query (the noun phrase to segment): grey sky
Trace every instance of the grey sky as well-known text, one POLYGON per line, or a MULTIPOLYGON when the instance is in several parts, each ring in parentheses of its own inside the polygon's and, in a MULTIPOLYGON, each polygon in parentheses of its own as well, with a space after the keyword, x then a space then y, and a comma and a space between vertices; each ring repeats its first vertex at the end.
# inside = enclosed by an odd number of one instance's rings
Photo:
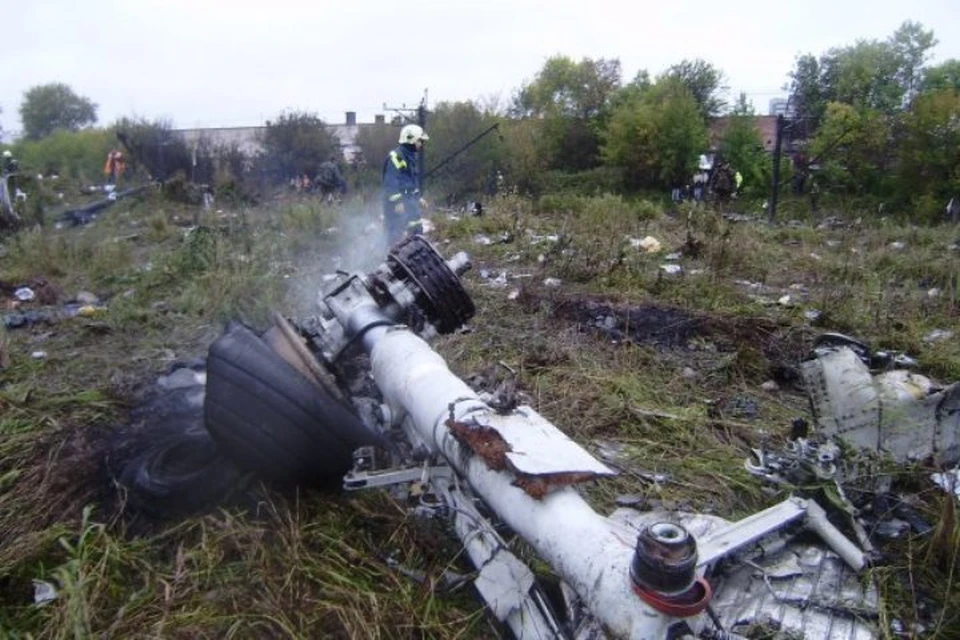
POLYGON ((360 121, 369 121, 384 105, 415 104, 427 87, 431 101, 499 98, 503 103, 553 55, 620 58, 626 81, 643 67, 654 75, 684 58, 702 57, 725 71, 732 91, 746 90, 759 112, 780 91, 797 53, 816 53, 863 38, 885 38, 908 18, 934 30, 939 41, 933 61, 960 57, 960 3, 956 0, 807 0, 803 2, 771 2, 767 0, 670 0, 658 2, 595 0, 580 2, 513 0, 400 2, 391 1, 191 0, 37 0, 15 3, 3 0, 5 61, 0 72, 0 119, 5 130, 20 130, 18 108, 26 88, 59 80, 98 103, 101 124, 125 115, 170 118, 178 127, 247 125, 260 123, 287 108, 315 111, 330 122, 341 122, 344 110, 357 110, 360 121))

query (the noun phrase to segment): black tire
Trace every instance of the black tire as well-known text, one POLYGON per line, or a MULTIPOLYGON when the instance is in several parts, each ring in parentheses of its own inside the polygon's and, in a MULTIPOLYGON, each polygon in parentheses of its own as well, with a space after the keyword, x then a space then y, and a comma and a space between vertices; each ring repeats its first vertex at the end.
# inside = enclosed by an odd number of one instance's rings
POLYGON ((279 356, 248 328, 238 323, 232 323, 221 337, 210 346, 207 364, 207 384, 205 406, 205 424, 221 450, 241 467, 255 472, 266 478, 284 483, 307 484, 338 482, 351 467, 353 451, 360 446, 379 443, 379 438, 349 409, 304 376, 279 356))
POLYGON ((145 451, 125 464, 118 480, 127 490, 127 502, 135 510, 156 518, 175 518, 206 510, 224 502, 245 484, 246 477, 239 467, 220 453, 209 433, 201 429, 188 429, 151 444, 145 451))

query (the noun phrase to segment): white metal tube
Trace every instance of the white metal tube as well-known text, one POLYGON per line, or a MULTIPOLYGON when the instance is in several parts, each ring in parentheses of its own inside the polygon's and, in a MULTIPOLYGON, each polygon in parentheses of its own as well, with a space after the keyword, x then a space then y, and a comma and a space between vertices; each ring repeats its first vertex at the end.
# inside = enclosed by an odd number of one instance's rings
MULTIPOLYGON (((395 407, 401 407, 411 418, 424 439, 434 443, 451 465, 464 476, 477 494, 517 533, 527 541, 580 596, 613 637, 661 639, 675 620, 649 607, 633 593, 629 572, 636 535, 631 529, 617 527, 608 519, 598 514, 571 488, 556 488, 539 501, 512 484, 514 478, 506 472, 493 471, 476 455, 467 455, 444 424, 449 417, 457 421, 491 411, 467 385, 450 371, 445 362, 428 344, 404 328, 378 328, 365 334, 364 341, 370 353, 373 375, 386 400, 395 407)), ((687 620, 696 632, 701 621, 687 620)))

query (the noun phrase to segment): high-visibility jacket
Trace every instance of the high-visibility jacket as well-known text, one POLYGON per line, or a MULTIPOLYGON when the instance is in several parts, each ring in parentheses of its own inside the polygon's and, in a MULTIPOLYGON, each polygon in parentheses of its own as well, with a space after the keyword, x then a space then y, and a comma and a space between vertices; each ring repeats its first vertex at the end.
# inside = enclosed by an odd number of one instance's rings
POLYGON ((419 200, 419 178, 416 152, 413 145, 402 144, 389 152, 384 162, 382 174, 383 195, 386 200, 392 202, 397 202, 414 198, 419 200))

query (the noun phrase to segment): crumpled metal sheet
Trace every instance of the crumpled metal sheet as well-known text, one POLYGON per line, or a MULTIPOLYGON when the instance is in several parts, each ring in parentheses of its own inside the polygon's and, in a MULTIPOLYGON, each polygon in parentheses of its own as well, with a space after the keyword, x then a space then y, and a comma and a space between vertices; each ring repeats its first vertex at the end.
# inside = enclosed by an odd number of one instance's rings
POLYGON ((815 545, 794 543, 769 556, 756 558, 711 578, 714 589, 713 606, 726 630, 742 633, 753 624, 766 625, 807 639, 872 640, 878 637, 878 597, 874 583, 862 584, 860 579, 835 553, 815 545))
MULTIPOLYGON (((727 632, 743 634, 754 625, 777 630, 810 640, 873 640, 879 637, 878 616, 878 592, 874 583, 851 570, 841 558, 821 544, 807 542, 807 538, 774 535, 761 541, 749 551, 743 552, 717 563, 711 573, 706 576, 714 591, 711 606, 727 632)), ((671 521, 681 524, 698 540, 706 538, 712 533, 731 524, 716 516, 662 511, 638 512, 631 509, 618 509, 609 517, 638 531, 652 522, 671 521)))
POLYGON ((960 467, 941 473, 936 473, 931 475, 931 479, 935 484, 946 492, 953 492, 957 499, 960 500, 960 467))
POLYGON ((858 354, 848 347, 835 347, 818 351, 817 357, 802 364, 801 371, 815 421, 822 436, 839 438, 858 449, 888 454, 897 462, 920 461, 933 455, 939 464, 951 464, 960 459, 960 383, 941 388, 928 378, 905 370, 896 370, 873 376, 858 354))

